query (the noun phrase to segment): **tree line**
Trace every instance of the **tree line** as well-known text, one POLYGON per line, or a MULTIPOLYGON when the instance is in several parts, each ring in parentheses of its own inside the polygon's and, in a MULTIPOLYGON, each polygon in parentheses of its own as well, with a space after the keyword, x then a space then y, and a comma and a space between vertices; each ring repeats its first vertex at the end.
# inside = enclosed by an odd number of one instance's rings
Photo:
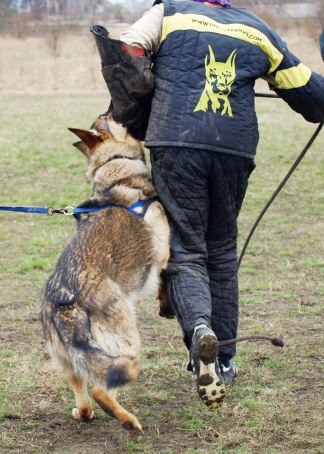
MULTIPOLYGON (((21 38, 31 35, 40 34, 55 34, 59 30, 60 34, 66 32, 81 33, 85 30, 85 26, 94 23, 98 20, 105 23, 118 22, 125 22, 132 23, 137 19, 153 4, 153 0, 133 0, 124 4, 114 3, 119 0, 0 0, 0 35, 9 35, 21 38)), ((233 6, 250 9, 275 27, 278 21, 290 23, 295 20, 283 15, 285 5, 293 3, 292 7, 298 8, 298 4, 302 4, 314 12, 313 17, 308 17, 295 19, 297 28, 303 23, 308 23, 310 32, 315 38, 320 31, 324 29, 324 0, 232 0, 233 6)))
POLYGON ((137 0, 131 2, 131 8, 126 4, 111 3, 106 0, 0 0, 0 35, 9 35, 21 38, 31 35, 48 33, 52 33, 54 29, 60 28, 61 32, 68 31, 75 33, 81 32, 86 24, 92 24, 97 20, 107 20, 115 22, 133 22, 142 15, 144 11, 150 7, 150 2, 147 0, 137 0))

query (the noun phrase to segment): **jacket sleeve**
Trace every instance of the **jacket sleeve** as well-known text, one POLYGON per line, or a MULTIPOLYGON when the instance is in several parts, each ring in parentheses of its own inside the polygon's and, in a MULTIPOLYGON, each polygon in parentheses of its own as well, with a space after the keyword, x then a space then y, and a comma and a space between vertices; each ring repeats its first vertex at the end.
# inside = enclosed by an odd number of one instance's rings
POLYGON ((276 92, 293 110, 301 114, 308 122, 316 123, 324 121, 324 77, 312 71, 306 66, 300 62, 301 61, 285 48, 283 58, 279 66, 272 72, 267 74, 264 79, 268 81, 270 88, 276 92))
POLYGON ((163 3, 155 5, 149 10, 136 22, 125 30, 120 37, 120 40, 129 45, 136 46, 144 49, 150 53, 156 53, 161 40, 164 11, 164 7, 163 3))
POLYGON ((319 38, 320 48, 322 59, 324 62, 324 28, 321 33, 319 38))

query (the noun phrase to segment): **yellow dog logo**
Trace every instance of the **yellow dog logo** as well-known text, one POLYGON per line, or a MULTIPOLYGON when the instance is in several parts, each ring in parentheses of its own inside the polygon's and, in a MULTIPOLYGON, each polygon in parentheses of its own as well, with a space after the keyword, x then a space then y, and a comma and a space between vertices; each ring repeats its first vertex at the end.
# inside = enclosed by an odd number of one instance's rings
POLYGON ((236 54, 236 50, 233 51, 225 63, 216 61, 212 48, 208 45, 210 55, 208 64, 208 54, 205 58, 205 63, 206 81, 204 90, 194 111, 213 111, 215 114, 219 109, 222 115, 226 115, 233 116, 231 106, 228 97, 231 91, 231 87, 236 77, 235 64, 236 54))

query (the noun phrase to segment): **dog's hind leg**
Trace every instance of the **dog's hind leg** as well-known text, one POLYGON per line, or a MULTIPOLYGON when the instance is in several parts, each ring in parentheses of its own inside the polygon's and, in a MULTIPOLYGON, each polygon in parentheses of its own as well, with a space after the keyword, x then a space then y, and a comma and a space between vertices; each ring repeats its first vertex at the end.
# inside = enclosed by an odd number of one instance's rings
POLYGON ((112 389, 108 391, 105 391, 100 388, 95 387, 92 392, 92 397, 98 404, 108 415, 117 419, 124 429, 129 430, 132 435, 138 433, 143 435, 143 431, 141 425, 135 416, 126 410, 118 403, 116 399, 117 393, 117 389, 112 389))
POLYGON ((73 408, 72 414, 75 419, 82 421, 88 421, 93 419, 94 414, 92 410, 92 405, 87 391, 86 382, 82 379, 74 375, 67 377, 68 380, 71 384, 73 388, 75 396, 77 408, 73 408))

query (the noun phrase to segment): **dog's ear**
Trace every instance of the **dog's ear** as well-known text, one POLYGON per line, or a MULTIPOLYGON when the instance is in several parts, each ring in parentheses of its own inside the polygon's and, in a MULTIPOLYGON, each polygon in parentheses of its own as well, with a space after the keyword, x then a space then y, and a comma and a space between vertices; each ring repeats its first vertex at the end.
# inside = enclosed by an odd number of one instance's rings
POLYGON ((77 141, 79 142, 74 142, 72 145, 77 148, 89 159, 90 159, 91 155, 91 151, 83 141, 77 141))
POLYGON ((100 145, 103 142, 102 135, 98 132, 94 130, 85 130, 73 128, 68 128, 68 129, 79 137, 83 143, 84 143, 85 147, 80 145, 80 142, 75 142, 77 143, 73 144, 75 146, 84 154, 89 158, 90 158, 93 149, 100 145))

